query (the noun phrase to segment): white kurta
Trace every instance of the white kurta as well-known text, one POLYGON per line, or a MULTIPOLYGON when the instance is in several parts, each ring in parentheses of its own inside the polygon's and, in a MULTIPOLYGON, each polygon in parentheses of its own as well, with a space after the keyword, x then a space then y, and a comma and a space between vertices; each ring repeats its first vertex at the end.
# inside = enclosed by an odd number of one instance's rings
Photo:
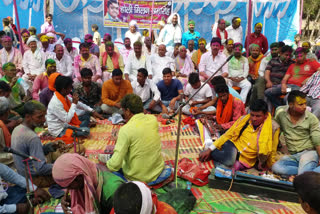
POLYGON ((151 56, 148 61, 149 65, 148 66, 152 68, 152 72, 149 73, 152 74, 153 77, 152 78, 155 84, 156 84, 161 80, 163 79, 163 75, 162 73, 163 69, 168 67, 173 71, 174 71, 175 65, 174 60, 170 57, 167 56, 161 57, 157 54, 155 54, 151 56))
POLYGON ((232 25, 226 28, 228 34, 228 38, 229 38, 233 39, 235 45, 235 43, 240 43, 242 44, 243 35, 243 31, 242 26, 240 26, 236 29, 233 28, 232 25))

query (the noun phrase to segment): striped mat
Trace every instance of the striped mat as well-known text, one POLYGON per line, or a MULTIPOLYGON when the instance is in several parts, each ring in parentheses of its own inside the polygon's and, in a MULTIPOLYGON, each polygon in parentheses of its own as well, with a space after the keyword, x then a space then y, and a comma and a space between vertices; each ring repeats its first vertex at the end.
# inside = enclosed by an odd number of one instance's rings
MULTIPOLYGON (((226 213, 235 213, 239 214, 250 213, 285 214, 303 214, 304 212, 301 207, 300 204, 274 200, 269 198, 264 198, 256 196, 243 194, 216 189, 212 189, 207 186, 201 187, 192 186, 192 190, 197 199, 196 205, 194 209, 191 213, 226 213)), ((93 161, 97 162, 97 158, 98 154, 102 153, 107 145, 114 145, 116 140, 117 133, 121 126, 119 125, 112 125, 110 121, 105 120, 101 121, 98 121, 98 125, 91 129, 90 138, 86 139, 83 145, 86 149, 86 156, 93 161)), ((210 170, 214 167, 213 162, 211 161, 203 163, 198 160, 198 156, 203 147, 198 132, 188 125, 182 124, 182 131, 180 137, 180 150, 179 159, 184 158, 190 158, 193 162, 210 170)), ((159 124, 159 132, 162 143, 162 154, 166 163, 170 163, 173 167, 176 147, 177 127, 177 121, 175 123, 168 125, 159 124)), ((58 202, 55 200, 42 206, 41 213, 47 213, 52 212, 52 207, 58 202)), ((186 186, 185 181, 178 179, 182 186, 186 186)))

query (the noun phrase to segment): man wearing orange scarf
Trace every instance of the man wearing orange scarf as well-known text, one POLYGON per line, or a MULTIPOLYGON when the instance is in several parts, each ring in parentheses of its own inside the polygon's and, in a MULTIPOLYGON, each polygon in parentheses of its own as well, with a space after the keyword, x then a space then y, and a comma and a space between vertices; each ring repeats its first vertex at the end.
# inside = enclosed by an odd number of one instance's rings
POLYGON ((238 98, 234 97, 229 93, 229 89, 227 85, 222 84, 216 86, 216 92, 218 95, 217 105, 216 112, 216 121, 217 123, 216 128, 221 131, 219 132, 224 132, 230 128, 241 116, 246 114, 245 107, 242 101, 238 98))
POLYGON ((253 87, 252 94, 250 99, 250 103, 257 99, 264 99, 265 84, 265 80, 263 76, 259 76, 259 68, 264 56, 261 51, 260 46, 256 44, 252 44, 249 46, 250 56, 248 57, 249 67, 249 73, 248 80, 252 83, 253 87))
POLYGON ((198 65, 199 65, 202 54, 206 53, 207 51, 206 46, 207 44, 205 39, 203 38, 201 38, 198 40, 199 44, 199 49, 195 52, 193 53, 191 58, 195 66, 195 69, 198 70, 198 65))
POLYGON ((90 112, 93 116, 103 120, 103 117, 92 109, 92 108, 80 102, 78 94, 74 93, 70 101, 68 97, 72 90, 72 85, 73 81, 70 77, 58 76, 55 82, 55 88, 56 90, 48 106, 47 115, 47 119, 48 129, 49 133, 58 139, 62 140, 67 144, 73 143, 73 134, 76 134, 76 136, 81 136, 85 137, 89 135, 90 131, 89 127, 90 119, 90 112), (76 110, 81 109, 87 112, 79 120, 76 110), (77 132, 75 133, 70 127, 70 125, 77 132))

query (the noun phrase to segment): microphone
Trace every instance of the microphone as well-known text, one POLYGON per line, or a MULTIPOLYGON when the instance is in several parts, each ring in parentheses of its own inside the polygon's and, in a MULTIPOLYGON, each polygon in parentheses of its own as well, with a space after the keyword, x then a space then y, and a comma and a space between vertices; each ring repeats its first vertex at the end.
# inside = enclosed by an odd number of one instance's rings
POLYGON ((70 129, 76 132, 80 130, 80 131, 85 132, 87 132, 87 130, 80 128, 82 127, 77 127, 69 125, 70 124, 65 124, 64 127, 68 129, 70 129))
POLYGON ((14 154, 26 159, 28 159, 36 161, 41 162, 40 160, 34 157, 30 156, 27 155, 18 151, 8 147, 4 147, 3 151, 5 152, 14 154))

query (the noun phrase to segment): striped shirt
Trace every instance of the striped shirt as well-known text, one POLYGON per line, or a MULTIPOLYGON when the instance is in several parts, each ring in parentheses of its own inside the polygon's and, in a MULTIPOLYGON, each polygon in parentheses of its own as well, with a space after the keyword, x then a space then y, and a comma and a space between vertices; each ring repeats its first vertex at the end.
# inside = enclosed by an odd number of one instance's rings
POLYGON ((308 94, 306 95, 309 96, 313 98, 314 99, 320 99, 320 71, 318 71, 312 75, 306 83, 300 90, 301 91, 308 94))

